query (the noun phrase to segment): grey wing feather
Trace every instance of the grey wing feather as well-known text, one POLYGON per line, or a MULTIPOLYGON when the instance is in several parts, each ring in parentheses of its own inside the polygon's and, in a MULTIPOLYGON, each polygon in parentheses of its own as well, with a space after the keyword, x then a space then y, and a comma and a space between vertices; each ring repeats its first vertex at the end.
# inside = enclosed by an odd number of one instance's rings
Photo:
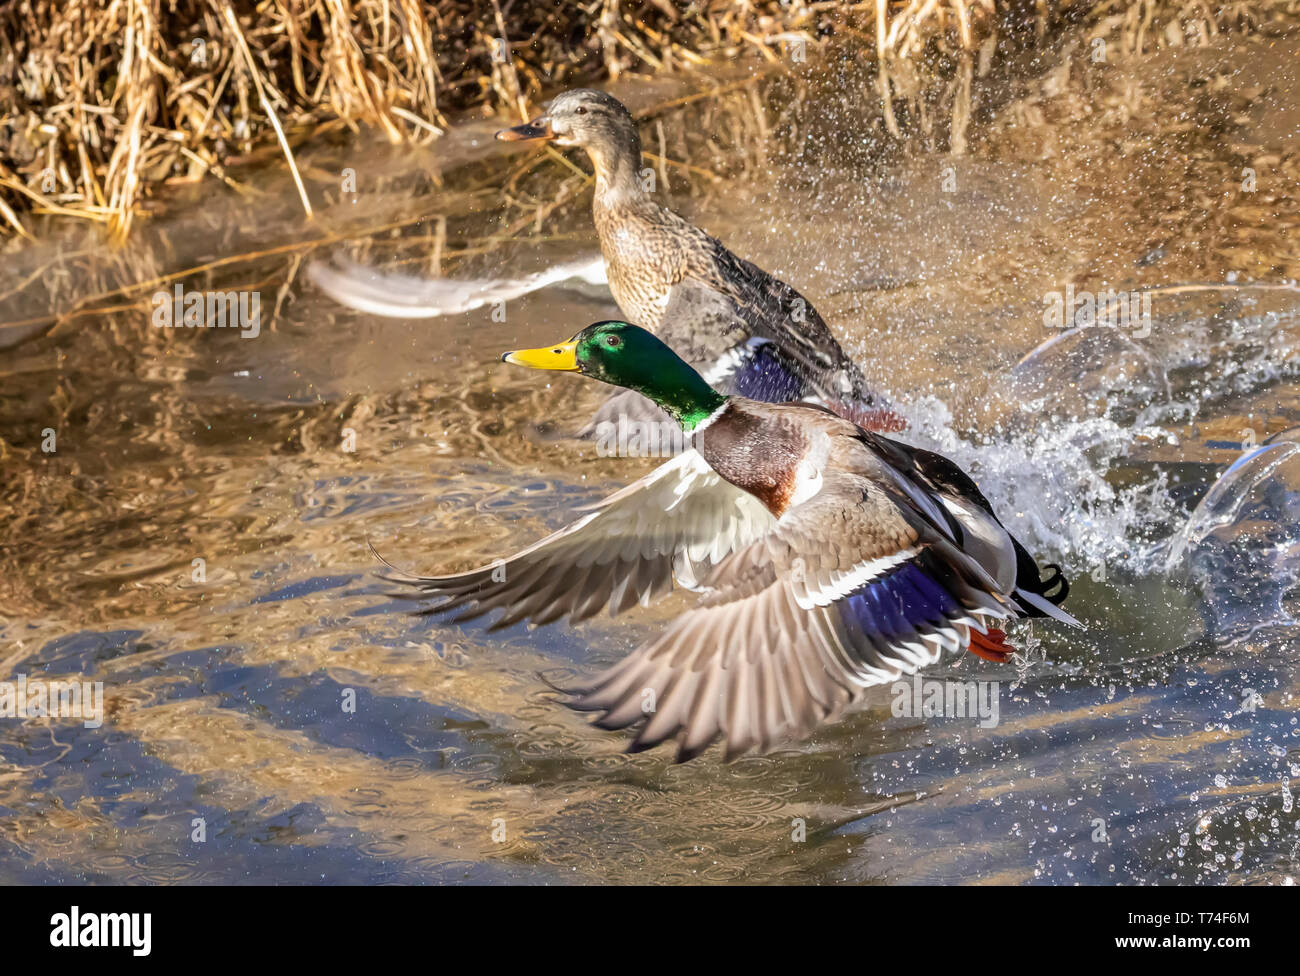
POLYGON ((420 613, 441 613, 464 608, 457 620, 471 619, 498 608, 505 612, 492 624, 494 629, 528 619, 541 625, 566 616, 573 622, 589 618, 608 605, 612 614, 649 602, 678 584, 692 588, 722 558, 770 530, 775 520, 757 500, 724 481, 691 449, 601 502, 578 521, 505 560, 461 574, 424 578, 398 570, 382 577, 411 588, 411 599, 445 598, 420 613))
POLYGON ((575 695, 574 708, 603 712, 596 724, 605 728, 621 728, 645 721, 630 748, 636 752, 676 737, 679 762, 693 758, 721 737, 728 758, 800 738, 834 718, 869 686, 888 682, 937 662, 943 654, 967 646, 970 631, 1016 614, 985 586, 993 582, 954 547, 946 534, 900 492, 885 490, 865 475, 835 471, 815 498, 786 514, 776 529, 723 560, 708 578, 700 605, 575 695), (864 626, 844 603, 872 580, 882 580, 915 562, 939 576, 953 598, 940 617, 894 620, 888 634, 864 626))

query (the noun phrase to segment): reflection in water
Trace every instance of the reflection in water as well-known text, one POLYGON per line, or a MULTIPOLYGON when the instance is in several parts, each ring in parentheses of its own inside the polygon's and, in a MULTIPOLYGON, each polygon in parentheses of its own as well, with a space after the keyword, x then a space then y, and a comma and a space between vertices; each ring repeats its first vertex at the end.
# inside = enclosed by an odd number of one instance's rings
MULTIPOLYGON (((806 170, 761 169, 687 205, 740 251, 802 286, 910 412, 911 437, 954 456, 986 488, 1011 527, 1079 579, 1069 608, 1091 627, 1078 637, 1039 625, 1017 632, 1025 657, 1003 667, 969 659, 938 677, 999 681, 999 723, 893 715, 890 688, 878 689, 861 713, 771 757, 672 766, 665 750, 635 756, 558 704, 545 684, 612 663, 684 605, 675 601, 613 621, 487 634, 481 621, 460 626, 404 615, 372 577, 371 544, 399 565, 428 573, 486 563, 567 522, 577 507, 647 471, 654 461, 608 458, 563 435, 589 416, 600 391, 514 372, 496 361, 501 350, 536 345, 615 311, 599 294, 546 289, 509 301, 504 322, 487 308, 426 320, 383 319, 342 310, 298 275, 308 230, 272 217, 297 206, 292 189, 252 204, 218 198, 157 230, 184 243, 183 266, 259 249, 261 255, 194 287, 259 287, 266 319, 256 341, 225 330, 151 330, 144 305, 46 324, 36 340, 2 329, 0 537, 0 674, 104 681, 107 717, 99 730, 69 720, 0 720, 0 881, 634 882, 1279 881, 1296 875, 1300 852, 1292 792, 1300 771, 1293 588, 1299 469, 1292 440, 1264 438, 1300 422, 1292 296, 1211 291, 1156 301, 1149 337, 1095 329, 1045 345, 1041 296, 1090 265, 1118 287, 1223 279, 1165 185, 1168 171, 1191 172, 1192 191, 1219 194, 1225 139, 1177 142, 1187 167, 1145 164, 1108 150, 1118 138, 1101 112, 1093 126, 1044 124, 971 160, 909 159, 872 178, 827 167, 809 192, 806 170), (1084 139, 1091 154, 1043 158, 1038 138, 1084 139), (956 167, 958 194, 939 190, 938 162, 956 167), (1230 471, 1249 429, 1263 445, 1230 471), (1148 259, 1153 221, 1167 257, 1148 259), (1096 203, 1108 182, 1128 195, 1096 203)), ((365 227, 345 200, 320 219, 365 264, 420 276, 518 278, 589 252, 595 242, 581 196, 551 238, 502 247, 489 238, 517 217, 497 197, 516 160, 472 167, 484 183, 425 187, 419 163, 385 156, 357 172, 398 174, 367 198, 365 227), (415 206, 441 215, 420 226, 415 206)), ((1233 226, 1232 260, 1281 260, 1271 227, 1233 226)), ((97 270, 103 286, 165 274, 160 259, 135 253, 97 270)), ((1175 88, 1204 68, 1164 64, 1175 88)), ((318 147, 321 170, 355 149, 318 147)), ((73 308, 51 273, 48 306, 73 308)), ((1186 127, 1174 109, 1147 124, 1186 127)), ((542 183, 578 178, 558 167, 542 183)))

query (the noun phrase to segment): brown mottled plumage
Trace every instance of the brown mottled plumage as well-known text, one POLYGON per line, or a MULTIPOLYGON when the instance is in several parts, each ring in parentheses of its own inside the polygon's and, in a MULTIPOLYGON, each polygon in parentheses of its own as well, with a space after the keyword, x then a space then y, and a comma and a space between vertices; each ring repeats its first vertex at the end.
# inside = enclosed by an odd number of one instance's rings
MULTIPOLYGON (((600 91, 578 88, 554 98, 546 114, 526 125, 504 130, 497 137, 509 140, 547 139, 559 145, 582 147, 592 159, 596 180, 592 211, 613 295, 626 319, 656 333, 709 380, 724 390, 743 392, 731 375, 742 371, 754 352, 747 340, 764 340, 774 344, 781 371, 792 379, 764 399, 786 400, 810 398, 876 430, 899 430, 904 424, 870 388, 856 365, 849 359, 816 309, 795 289, 729 251, 722 243, 656 201, 643 182, 641 144, 633 118, 619 101, 600 91)), ((625 410, 636 395, 619 394, 601 416, 625 410)))

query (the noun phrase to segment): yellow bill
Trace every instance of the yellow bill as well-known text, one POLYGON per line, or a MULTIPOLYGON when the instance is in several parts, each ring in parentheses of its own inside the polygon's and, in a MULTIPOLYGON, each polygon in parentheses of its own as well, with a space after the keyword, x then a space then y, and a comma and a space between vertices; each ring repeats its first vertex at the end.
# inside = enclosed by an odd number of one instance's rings
POLYGON ((547 347, 520 350, 504 353, 501 359, 505 362, 536 369, 568 371, 575 371, 579 369, 576 356, 577 342, 572 339, 566 342, 547 347))

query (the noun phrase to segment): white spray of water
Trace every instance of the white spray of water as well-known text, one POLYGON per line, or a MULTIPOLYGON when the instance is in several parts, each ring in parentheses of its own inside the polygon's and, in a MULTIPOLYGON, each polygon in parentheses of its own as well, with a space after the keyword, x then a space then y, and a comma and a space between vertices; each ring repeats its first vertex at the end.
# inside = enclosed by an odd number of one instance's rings
POLYGON ((1187 517, 1169 491, 1167 477, 1153 468, 1144 480, 1118 488, 1110 476, 1114 465, 1133 456, 1137 444, 1176 441, 1164 424, 1186 424, 1198 417, 1210 416, 1231 397, 1289 380, 1300 370, 1296 355, 1295 314, 1165 323, 1141 345, 1100 329, 1079 336, 1073 346, 1049 340, 1022 361, 1041 370, 1036 381, 1040 392, 1084 385, 1085 376, 1101 377, 1089 416, 1060 419, 1045 401, 1023 403, 1016 431, 982 438, 964 435, 953 429, 951 411, 934 395, 915 399, 899 409, 912 424, 903 439, 946 455, 970 473, 1007 527, 1038 555, 1059 560, 1076 571, 1104 567, 1146 574, 1166 570, 1168 543, 1187 517), (1141 363, 1120 382, 1105 369, 1127 363, 1141 363))
POLYGON ((997 439, 973 440, 953 430, 951 412, 943 401, 929 395, 912 402, 904 409, 911 426, 904 436, 909 443, 945 454, 970 474, 988 498, 1004 524, 1035 553, 1060 560, 1075 571, 1101 565, 1145 573, 1157 567, 1152 539, 1166 533, 1177 506, 1171 499, 1163 474, 1144 484, 1117 487, 1106 477, 1113 463, 1127 455, 1137 439, 1168 439, 1168 432, 1156 426, 1126 427, 1104 417, 1062 421, 1042 420, 1041 425, 997 439))

